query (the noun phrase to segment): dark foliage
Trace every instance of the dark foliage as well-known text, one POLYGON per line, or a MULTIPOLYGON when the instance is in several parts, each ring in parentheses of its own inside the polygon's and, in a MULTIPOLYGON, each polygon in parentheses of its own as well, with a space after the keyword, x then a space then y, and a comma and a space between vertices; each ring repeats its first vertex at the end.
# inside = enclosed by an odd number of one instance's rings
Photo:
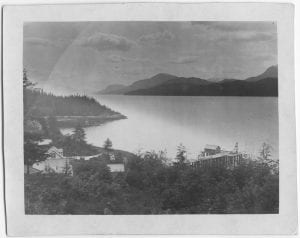
POLYGON ((30 81, 27 76, 27 72, 25 68, 23 70, 23 87, 24 89, 29 88, 30 88, 36 85, 36 84, 30 81))
POLYGON ((26 133, 24 137, 24 165, 25 163, 27 169, 27 173, 29 173, 29 167, 33 165, 36 162, 42 161, 46 159, 46 154, 47 149, 46 147, 42 147, 38 145, 38 141, 42 138, 40 136, 36 134, 32 134, 26 133))
POLYGON ((67 156, 86 156, 93 155, 98 153, 98 149, 92 145, 89 144, 84 141, 76 139, 76 135, 72 134, 74 135, 70 135, 62 136, 59 141, 53 144, 59 148, 62 148, 64 151, 64 155, 67 156))
POLYGON ((234 169, 219 168, 196 168, 189 166, 166 165, 164 155, 150 152, 128 160, 125 173, 112 174, 104 163, 97 161, 78 161, 73 163, 74 177, 59 175, 29 175, 25 177, 26 213, 31 214, 194 214, 206 214, 210 213, 221 214, 232 214, 279 213, 279 176, 264 161, 245 161, 234 169))
POLYGON ((103 148, 107 150, 113 149, 112 148, 112 141, 108 138, 107 138, 104 143, 103 148))
POLYGON ((86 140, 85 136, 86 138, 85 132, 83 128, 79 123, 75 128, 73 132, 73 133, 72 137, 74 141, 78 144, 86 144, 86 140))
POLYGON ((60 116, 93 116, 106 115, 108 116, 118 114, 105 106, 100 104, 93 98, 86 96, 77 95, 65 96, 56 96, 52 94, 43 92, 43 91, 35 89, 24 89, 24 108, 25 116, 30 117, 60 116))

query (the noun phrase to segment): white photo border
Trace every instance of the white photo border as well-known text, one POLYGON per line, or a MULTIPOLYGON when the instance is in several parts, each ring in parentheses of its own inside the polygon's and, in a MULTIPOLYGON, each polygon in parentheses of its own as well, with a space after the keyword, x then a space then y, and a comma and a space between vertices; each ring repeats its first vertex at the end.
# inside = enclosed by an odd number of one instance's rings
POLYGON ((81 235, 104 234, 213 234, 217 235, 236 234, 295 234, 297 230, 297 208, 296 159, 294 81, 293 5, 276 3, 184 3, 117 3, 81 4, 61 5, 57 4, 49 5, 37 5, 11 6, 7 5, 3 7, 3 98, 4 120, 5 192, 5 196, 7 215, 7 231, 10 236, 49 235, 81 235), (154 21, 272 21, 277 22, 278 42, 279 95, 278 100, 279 122, 280 191, 280 203, 279 214, 265 215, 113 215, 106 216, 96 215, 25 215, 24 200, 23 128, 23 90, 22 81, 23 59, 23 22, 103 21, 154 21))

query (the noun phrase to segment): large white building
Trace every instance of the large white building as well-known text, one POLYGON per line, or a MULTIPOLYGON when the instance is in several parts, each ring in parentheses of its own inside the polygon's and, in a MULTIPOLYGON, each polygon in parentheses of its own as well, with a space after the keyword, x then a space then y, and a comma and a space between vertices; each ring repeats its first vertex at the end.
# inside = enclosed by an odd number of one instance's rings
POLYGON ((199 167, 220 167, 233 168, 240 164, 245 158, 245 154, 238 151, 238 143, 236 143, 233 150, 229 151, 221 150, 220 146, 216 145, 206 145, 201 155, 199 155, 198 160, 192 163, 192 166, 199 167))

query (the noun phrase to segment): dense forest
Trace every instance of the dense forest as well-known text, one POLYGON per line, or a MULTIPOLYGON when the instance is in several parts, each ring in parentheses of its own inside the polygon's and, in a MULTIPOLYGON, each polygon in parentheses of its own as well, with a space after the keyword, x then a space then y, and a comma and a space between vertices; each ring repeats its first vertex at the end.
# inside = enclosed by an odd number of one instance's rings
POLYGON ((58 96, 51 93, 47 93, 42 90, 35 87, 36 84, 30 81, 27 76, 25 68, 23 71, 23 89, 24 123, 31 122, 35 120, 47 119, 49 117, 56 117, 59 127, 63 127, 74 128, 77 124, 81 124, 84 126, 96 126, 112 120, 125 119, 127 117, 101 104, 93 98, 85 95, 80 95, 58 96))
POLYGON ((57 96, 50 93, 46 93, 41 90, 33 89, 24 89, 24 115, 35 117, 52 116, 110 116, 120 114, 99 103, 93 98, 86 96, 77 95, 63 96, 57 96))
POLYGON ((137 156, 128 161, 125 173, 111 173, 106 164, 98 160, 85 161, 79 166, 73 166, 74 177, 64 175, 52 174, 45 175, 39 174, 25 175, 26 214, 210 214, 252 214, 256 213, 267 214, 279 212, 279 182, 278 169, 274 169, 267 161, 263 160, 252 161, 246 160, 234 169, 227 169, 223 167, 199 168, 190 166, 186 161, 176 157, 178 162, 167 164, 165 158, 160 154, 152 152, 137 156))

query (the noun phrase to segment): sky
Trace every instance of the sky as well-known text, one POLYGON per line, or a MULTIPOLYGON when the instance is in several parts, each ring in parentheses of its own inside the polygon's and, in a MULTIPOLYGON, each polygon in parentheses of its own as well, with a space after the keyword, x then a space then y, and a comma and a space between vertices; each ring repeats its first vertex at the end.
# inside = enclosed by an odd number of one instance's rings
POLYGON ((135 81, 151 77, 159 73, 165 73, 185 77, 198 77, 204 79, 221 79, 228 78, 243 79, 260 74, 270 66, 277 64, 277 36, 276 23, 271 22, 156 22, 127 22, 36 22, 24 24, 23 63, 30 80, 38 83, 39 87, 54 93, 92 93, 103 89, 107 86, 113 84, 120 84, 129 85, 135 81))

